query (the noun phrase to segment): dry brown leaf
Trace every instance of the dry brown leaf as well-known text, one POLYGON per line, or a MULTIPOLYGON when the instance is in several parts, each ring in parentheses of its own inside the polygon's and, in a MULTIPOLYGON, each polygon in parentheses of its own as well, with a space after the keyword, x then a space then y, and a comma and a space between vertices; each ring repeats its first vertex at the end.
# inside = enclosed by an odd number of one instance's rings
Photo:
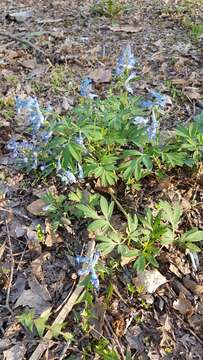
POLYGON ((144 333, 142 329, 137 325, 134 326, 129 328, 126 333, 126 337, 125 335, 128 344, 131 349, 134 349, 140 352, 141 353, 144 349, 144 333))
POLYGON ((95 338, 99 340, 102 334, 102 330, 104 321, 105 309, 104 303, 100 302, 101 301, 96 301, 96 303, 91 306, 91 316, 89 320, 91 325, 93 328, 91 331, 91 335, 95 338))
POLYGON ((123 26, 111 26, 110 29, 111 30, 115 32, 121 32, 132 33, 136 33, 142 31, 143 27, 142 26, 136 27, 129 25, 125 25, 123 26))
POLYGON ((130 263, 135 260, 136 260, 137 257, 136 256, 128 257, 121 256, 121 262, 120 262, 122 267, 123 266, 124 266, 130 263))
POLYGON ((182 78, 175 78, 177 79, 172 79, 171 82, 173 85, 186 86, 188 85, 188 81, 182 78))
POLYGON ((111 81, 112 77, 112 73, 110 69, 99 68, 92 71, 89 75, 89 76, 94 82, 99 83, 109 83, 111 81))
POLYGON ((44 209, 44 208, 47 204, 46 202, 41 199, 37 199, 27 206, 27 211, 36 216, 43 215, 45 214, 43 213, 45 213, 43 209, 44 209))
POLYGON ((186 299, 185 295, 182 293, 180 293, 179 298, 173 302, 173 308, 179 312, 183 315, 190 315, 193 311, 193 307, 191 303, 188 299, 186 299))
POLYGON ((199 285, 194 282, 195 281, 188 279, 190 278, 185 277, 183 280, 183 282, 184 286, 188 289, 194 294, 200 296, 202 293, 203 295, 203 285, 199 285))
POLYGON ((124 319, 122 318, 120 318, 118 319, 113 322, 113 326, 115 333, 117 337, 122 337, 124 334, 126 325, 124 319))
POLYGON ((197 100, 201 99, 201 95, 198 89, 199 88, 191 87, 187 87, 186 89, 185 87, 184 94, 184 95, 188 97, 191 100, 197 100))
POLYGON ((36 68, 37 64, 35 59, 26 59, 28 60, 24 60, 20 61, 20 64, 25 68, 33 70, 36 68))

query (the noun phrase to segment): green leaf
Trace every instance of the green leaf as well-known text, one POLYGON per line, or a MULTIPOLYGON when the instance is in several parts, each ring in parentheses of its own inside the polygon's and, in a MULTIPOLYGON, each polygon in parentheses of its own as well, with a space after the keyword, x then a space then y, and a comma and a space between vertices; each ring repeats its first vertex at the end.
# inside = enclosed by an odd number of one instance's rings
POLYGON ((191 252, 200 252, 201 250, 197 245, 193 243, 188 242, 186 243, 185 244, 185 248, 189 249, 191 252))
POLYGON ((69 332, 63 332, 62 335, 67 342, 71 342, 74 338, 73 334, 69 332))
POLYGON ((68 146, 68 150, 71 154, 74 159, 79 162, 81 161, 81 148, 80 150, 79 145, 71 143, 69 143, 68 146))
POLYGON ((82 193, 78 188, 76 192, 70 192, 68 195, 68 199, 71 201, 77 202, 81 202, 82 198, 82 193))
POLYGON ((106 219, 108 219, 108 211, 109 213, 108 203, 105 197, 101 196, 100 201, 100 206, 103 214, 106 219))
POLYGON ((36 328, 39 336, 41 337, 43 336, 46 325, 46 323, 51 313, 51 309, 48 309, 44 311, 39 318, 35 319, 34 322, 36 328))
POLYGON ((108 219, 110 220, 112 216, 114 208, 114 204, 113 200, 110 204, 108 211, 108 219))
POLYGON ((203 231, 201 231, 196 229, 192 229, 183 234, 179 240, 181 242, 195 242, 202 241, 203 239, 203 231))
POLYGON ((150 255, 148 256, 147 257, 147 261, 152 265, 155 267, 159 267, 159 264, 155 257, 151 255, 150 255))
POLYGON ((128 246, 124 245, 118 245, 118 252, 121 256, 126 257, 131 257, 138 256, 140 251, 137 249, 129 249, 128 246))
POLYGON ((166 153, 162 153, 162 160, 172 167, 179 166, 183 166, 187 158, 187 154, 186 153, 170 152, 164 152, 166 153))
POLYGON ((80 205, 76 205, 76 208, 82 211, 83 211, 83 212, 85 216, 93 219, 99 219, 99 217, 96 211, 90 207, 82 204, 78 204, 80 205))
POLYGON ((174 238, 173 233, 171 229, 167 228, 163 235, 161 237, 161 244, 165 245, 169 244, 172 244, 174 242, 174 238))
POLYGON ((105 219, 98 219, 94 221, 88 226, 88 230, 90 231, 94 231, 99 229, 103 229, 103 231, 105 227, 106 228, 105 231, 109 226, 109 224, 107 220, 105 219))
POLYGON ((17 317, 22 325, 31 332, 33 331, 34 320, 35 310, 33 309, 29 310, 31 311, 26 311, 21 314, 22 315, 17 316, 17 317))
POLYGON ((136 214, 135 213, 133 217, 129 214, 128 213, 127 222, 128 220, 128 225, 129 233, 133 233, 137 228, 138 224, 138 219, 136 214))
POLYGON ((145 268, 146 260, 145 262, 145 257, 142 255, 141 254, 135 262, 133 266, 136 270, 138 272, 143 272, 145 268))
POLYGON ((106 255, 112 252, 117 245, 118 244, 116 244, 113 242, 101 242, 101 243, 97 245, 98 250, 103 254, 101 255, 106 255))
POLYGON ((179 203, 175 202, 173 206, 169 203, 166 201, 160 201, 160 207, 162 210, 162 217, 165 221, 169 222, 172 226, 174 231, 176 230, 180 220, 182 214, 182 210, 179 203))
POLYGON ((59 336, 60 335, 61 335, 62 328, 64 327, 64 323, 55 323, 57 324, 53 324, 50 326, 50 330, 52 334, 52 337, 57 339, 59 336))

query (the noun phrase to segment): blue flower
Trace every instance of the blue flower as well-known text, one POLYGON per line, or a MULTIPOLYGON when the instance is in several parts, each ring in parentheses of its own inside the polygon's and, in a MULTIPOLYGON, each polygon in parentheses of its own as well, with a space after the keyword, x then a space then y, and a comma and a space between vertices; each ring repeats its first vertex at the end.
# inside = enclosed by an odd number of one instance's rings
POLYGON ((91 79, 87 77, 88 78, 86 78, 81 81, 80 90, 80 96, 84 97, 88 97, 90 94, 92 90, 92 83, 93 83, 92 79, 91 79))
POLYGON ((36 98, 30 96, 25 99, 23 99, 18 96, 16 96, 16 110, 18 115, 22 112, 20 111, 26 110, 27 112, 27 118, 29 123, 32 127, 32 131, 35 133, 37 132, 43 123, 44 121, 44 117, 40 110, 39 104, 36 98))
POLYGON ((99 280, 95 270, 95 267, 97 263, 100 256, 100 252, 98 251, 96 251, 91 258, 86 256, 76 256, 76 261, 78 264, 83 263, 87 264, 87 268, 85 270, 81 269, 77 272, 79 276, 84 275, 90 275, 91 282, 97 291, 99 290, 99 280))
POLYGON ((123 74, 125 70, 132 70, 138 62, 133 53, 131 48, 130 44, 127 44, 125 48, 124 47, 117 61, 117 66, 115 70, 116 75, 119 76, 123 74))

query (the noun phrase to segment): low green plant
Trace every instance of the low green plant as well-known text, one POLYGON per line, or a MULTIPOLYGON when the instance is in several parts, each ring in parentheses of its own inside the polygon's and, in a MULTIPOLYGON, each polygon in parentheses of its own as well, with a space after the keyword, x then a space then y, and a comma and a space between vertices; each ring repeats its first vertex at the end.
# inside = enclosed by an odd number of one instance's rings
POLYGON ((93 14, 95 14, 101 16, 105 16, 113 18, 124 12, 125 8, 125 7, 121 0, 96 0, 93 4, 91 8, 92 15, 93 14))
POLYGON ((148 135, 145 127, 140 128, 132 121, 138 116, 148 116, 150 112, 144 112, 140 109, 139 104, 140 99, 135 97, 129 97, 126 92, 118 96, 113 95, 104 100, 88 101, 78 105, 69 115, 71 116, 57 119, 50 125, 53 135, 46 144, 41 144, 40 150, 38 156, 39 162, 43 162, 44 167, 43 176, 47 176, 52 172, 57 170, 57 162, 60 158, 61 165, 65 172, 68 168, 74 174, 78 174, 78 166, 80 165, 83 169, 85 178, 99 179, 102 186, 113 186, 119 178, 126 183, 126 185, 134 184, 135 188, 139 189, 143 178, 162 169, 167 171, 175 167, 186 166, 195 167, 202 158, 203 137, 198 126, 197 122, 186 127, 181 127, 177 128, 174 135, 168 138, 164 142, 157 130, 157 137, 151 140, 148 135))
POLYGON ((158 210, 155 216, 149 208, 144 216, 129 215, 123 208, 123 212, 126 218, 126 223, 125 232, 115 228, 111 220, 114 207, 114 201, 109 202, 101 195, 100 202, 100 207, 99 211, 93 207, 82 204, 76 205, 76 208, 82 211, 84 217, 89 218, 94 220, 88 226, 88 232, 93 232, 98 243, 98 248, 104 256, 116 251, 120 256, 129 257, 137 257, 134 266, 137 271, 143 271, 147 265, 158 267, 157 257, 163 247, 172 244, 177 244, 180 248, 196 251, 200 251, 197 245, 193 243, 203 240, 203 232, 196 229, 189 230, 180 236, 178 226, 181 221, 182 211, 180 206, 177 202, 173 206, 169 203, 165 201, 161 201, 157 206, 158 210))
POLYGON ((33 334, 36 332, 39 337, 43 337, 45 330, 50 330, 52 334, 52 338, 56 339, 60 336, 62 336, 68 342, 73 340, 73 335, 68 332, 63 332, 62 330, 65 325, 65 323, 59 323, 53 324, 50 326, 48 325, 48 321, 51 314, 51 309, 46 310, 38 317, 35 316, 35 311, 36 310, 32 309, 31 310, 23 312, 18 316, 17 317, 19 321, 29 332, 33 334))

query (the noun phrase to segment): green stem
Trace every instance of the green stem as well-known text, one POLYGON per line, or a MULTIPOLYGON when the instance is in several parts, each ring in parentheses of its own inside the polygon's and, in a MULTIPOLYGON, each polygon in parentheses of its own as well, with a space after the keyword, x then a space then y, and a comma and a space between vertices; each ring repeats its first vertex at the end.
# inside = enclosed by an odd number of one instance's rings
POLYGON ((117 205, 118 207, 124 215, 128 221, 128 214, 127 213, 119 202, 111 190, 110 193, 110 194, 112 198, 117 205))

